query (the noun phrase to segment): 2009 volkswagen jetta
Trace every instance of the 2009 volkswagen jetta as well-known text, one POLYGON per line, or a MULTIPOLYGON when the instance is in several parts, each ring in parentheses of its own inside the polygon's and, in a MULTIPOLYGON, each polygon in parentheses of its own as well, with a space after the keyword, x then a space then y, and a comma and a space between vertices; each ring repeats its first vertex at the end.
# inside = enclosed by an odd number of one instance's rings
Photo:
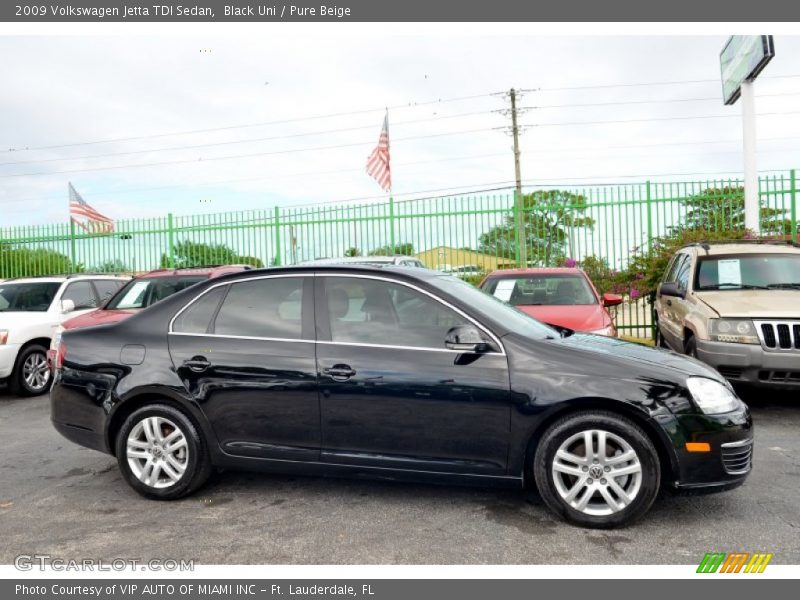
POLYGON ((453 277, 421 269, 344 266, 308 266, 237 273, 195 285, 118 324, 64 332, 58 351, 51 405, 53 425, 70 441, 115 455, 125 478, 137 492, 154 499, 176 499, 199 489, 215 466, 313 474, 351 474, 445 482, 511 484, 534 482, 546 504, 563 519, 586 527, 614 527, 631 521, 647 512, 661 488, 722 490, 741 485, 751 467, 752 425, 748 410, 718 373, 693 359, 604 337, 555 330, 453 277))

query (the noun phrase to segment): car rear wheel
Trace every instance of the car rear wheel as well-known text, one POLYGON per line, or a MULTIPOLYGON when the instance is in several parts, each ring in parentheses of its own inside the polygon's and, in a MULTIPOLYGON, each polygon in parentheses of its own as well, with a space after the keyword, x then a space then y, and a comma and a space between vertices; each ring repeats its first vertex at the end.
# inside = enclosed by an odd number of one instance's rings
POLYGON ((33 344, 24 348, 17 358, 16 364, 9 383, 13 394, 21 396, 33 396, 42 394, 46 392, 51 378, 51 371, 47 364, 46 348, 40 345, 33 344))
POLYGON ((195 491, 206 482, 211 472, 211 465, 207 447, 201 435, 192 423, 182 412, 171 406, 162 404, 152 404, 136 410, 125 421, 116 437, 116 455, 120 469, 127 482, 143 496, 154 499, 171 500, 185 496, 195 491))
POLYGON ((625 417, 606 411, 593 410, 572 414, 554 423, 544 434, 535 453, 533 467, 537 487, 545 503, 564 520, 583 527, 610 528, 629 524, 646 513, 657 496, 660 484, 660 466, 657 453, 646 433, 637 425, 625 417))

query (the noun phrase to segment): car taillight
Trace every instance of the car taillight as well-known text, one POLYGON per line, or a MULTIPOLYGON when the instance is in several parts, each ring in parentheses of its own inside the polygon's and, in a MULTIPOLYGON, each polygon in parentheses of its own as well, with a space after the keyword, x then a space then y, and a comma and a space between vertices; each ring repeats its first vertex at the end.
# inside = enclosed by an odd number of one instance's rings
POLYGON ((61 340, 56 349, 56 351, 53 368, 58 370, 62 368, 66 355, 66 344, 61 340))

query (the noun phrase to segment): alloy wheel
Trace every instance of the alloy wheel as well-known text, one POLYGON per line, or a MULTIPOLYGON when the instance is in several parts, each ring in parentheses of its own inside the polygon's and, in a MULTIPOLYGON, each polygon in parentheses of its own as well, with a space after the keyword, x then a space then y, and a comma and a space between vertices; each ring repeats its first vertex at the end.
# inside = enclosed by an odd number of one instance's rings
POLYGON ((46 387, 50 379, 50 370, 47 364, 45 355, 38 352, 33 352, 26 357, 22 367, 22 375, 26 385, 32 392, 40 392, 46 387))
POLYGON ((134 476, 147 486, 158 489, 168 488, 180 481, 187 469, 189 458, 189 450, 185 434, 172 420, 158 416, 150 416, 142 419, 134 426, 127 438, 126 453, 128 464, 134 476))
POLYGON ((620 436, 605 430, 591 429, 574 434, 561 444, 552 461, 552 475, 556 490, 563 500, 574 509, 591 516, 607 516, 623 510, 635 499, 642 485, 642 465, 636 452, 630 444, 620 436))

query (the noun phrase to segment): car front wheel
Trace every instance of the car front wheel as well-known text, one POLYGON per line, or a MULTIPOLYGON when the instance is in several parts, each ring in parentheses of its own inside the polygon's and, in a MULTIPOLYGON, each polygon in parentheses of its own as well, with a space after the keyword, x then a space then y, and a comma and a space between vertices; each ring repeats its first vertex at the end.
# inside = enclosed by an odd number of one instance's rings
POLYGON ((656 450, 645 432, 637 425, 625 417, 607 411, 593 410, 569 415, 554 423, 544 434, 535 453, 533 467, 536 484, 544 502, 564 520, 583 527, 610 528, 629 524, 647 512, 657 495, 660 483, 660 465, 656 450))
POLYGON ((172 500, 192 493, 206 482, 211 472, 211 466, 207 448, 200 434, 190 420, 182 412, 171 406, 162 404, 153 404, 136 410, 124 422, 116 438, 116 455, 120 469, 127 482, 140 494, 151 499, 172 500))
POLYGON ((42 394, 46 392, 51 379, 51 372, 47 362, 46 354, 47 350, 44 346, 33 344, 24 348, 17 358, 16 364, 9 383, 12 393, 21 396, 33 396, 42 394))

